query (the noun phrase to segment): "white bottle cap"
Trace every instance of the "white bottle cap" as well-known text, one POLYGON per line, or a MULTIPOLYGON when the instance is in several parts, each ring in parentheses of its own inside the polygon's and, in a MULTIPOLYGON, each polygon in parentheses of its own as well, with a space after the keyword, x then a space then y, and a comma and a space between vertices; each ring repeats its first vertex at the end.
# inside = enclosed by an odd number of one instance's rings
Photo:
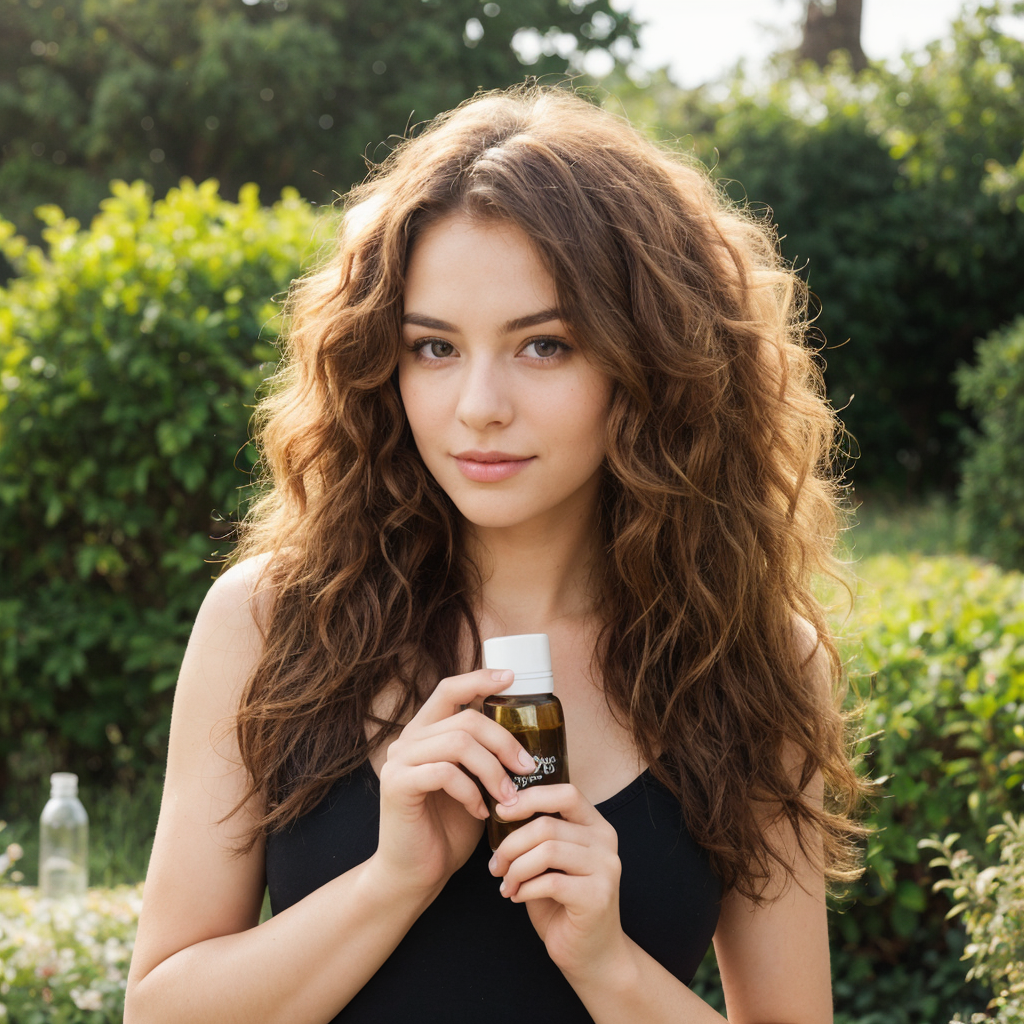
POLYGON ((78 779, 77 774, 64 772, 52 773, 50 777, 51 789, 51 797, 57 798, 66 797, 77 797, 78 779))
POLYGON ((515 674, 515 680, 508 687, 496 692, 495 696, 511 696, 553 693, 553 684, 549 639, 547 634, 540 633, 488 638, 483 643, 483 659, 485 667, 494 670, 511 669, 515 674))

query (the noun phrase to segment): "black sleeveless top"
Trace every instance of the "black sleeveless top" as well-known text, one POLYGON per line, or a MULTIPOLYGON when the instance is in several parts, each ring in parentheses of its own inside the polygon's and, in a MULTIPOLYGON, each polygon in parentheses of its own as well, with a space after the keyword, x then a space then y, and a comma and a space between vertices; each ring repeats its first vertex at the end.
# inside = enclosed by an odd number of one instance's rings
MULTIPOLYGON (((525 904, 511 903, 497 892, 501 881, 487 870, 491 854, 485 836, 462 868, 456 872, 391 955, 334 1020, 338 1024, 520 1024, 527 1019, 542 1024, 593 1024, 585 1007, 553 962, 530 922, 525 904)), ((620 912, 623 931, 681 981, 688 985, 710 944, 719 915, 720 887, 704 851, 695 844, 685 826, 678 803, 647 770, 622 791, 595 806, 617 830, 621 865, 620 912)), ((266 872, 272 911, 277 914, 375 853, 379 823, 379 782, 368 762, 333 786, 321 804, 285 830, 267 837, 266 872)))

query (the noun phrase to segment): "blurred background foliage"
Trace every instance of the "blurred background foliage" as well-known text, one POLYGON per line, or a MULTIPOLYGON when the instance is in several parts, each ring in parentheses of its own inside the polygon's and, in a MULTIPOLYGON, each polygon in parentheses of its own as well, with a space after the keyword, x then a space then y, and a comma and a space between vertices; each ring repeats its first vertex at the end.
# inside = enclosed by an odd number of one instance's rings
MULTIPOLYGON (((985 836, 1007 811, 1020 814, 1024 731, 1024 239, 1024 42, 1002 30, 1001 13, 1024 15, 1024 3, 968 7, 946 36, 893 69, 871 64, 856 73, 841 53, 823 67, 780 53, 770 73, 682 91, 663 72, 641 78, 627 65, 637 26, 605 1, 528 0, 515 5, 447 0, 401 0, 379 11, 340 0, 89 0, 6 0, 0 46, 0 244, 7 283, 0 288, 0 806, 32 882, 35 824, 50 770, 76 769, 94 817, 93 880, 110 885, 143 877, 158 801, 172 688, 191 624, 244 504, 254 457, 247 438, 251 410, 276 358, 280 304, 291 280, 313 263, 336 223, 329 204, 388 152, 389 139, 484 87, 519 81, 526 70, 558 79, 578 72, 587 51, 609 50, 616 63, 600 83, 576 77, 589 95, 710 168, 729 194, 779 226, 782 250, 808 280, 832 398, 854 436, 851 478, 865 505, 847 546, 861 580, 853 618, 836 617, 864 718, 863 769, 886 778, 885 795, 869 813, 879 830, 867 848, 868 872, 832 922, 837 1022, 916 1024, 984 1006, 984 989, 964 984, 964 933, 932 886, 941 877, 917 844, 956 829, 963 849, 982 863, 985 836)), ((710 961, 702 991, 718 999, 710 961)))
POLYGON ((636 41, 636 25, 604 0, 520 0, 502 5, 471 0, 394 0, 380 4, 331 0, 5 0, 0 39, 0 121, 3 143, 0 165, 0 212, 23 232, 33 233, 32 208, 54 202, 79 219, 91 216, 112 179, 147 180, 160 196, 184 175, 198 181, 214 176, 229 195, 253 181, 270 197, 291 186, 315 204, 330 203, 366 175, 365 159, 382 160, 390 138, 462 101, 479 88, 494 88, 521 79, 525 71, 559 76, 595 47, 627 55, 636 41), (512 47, 513 39, 537 53, 528 69, 512 47))

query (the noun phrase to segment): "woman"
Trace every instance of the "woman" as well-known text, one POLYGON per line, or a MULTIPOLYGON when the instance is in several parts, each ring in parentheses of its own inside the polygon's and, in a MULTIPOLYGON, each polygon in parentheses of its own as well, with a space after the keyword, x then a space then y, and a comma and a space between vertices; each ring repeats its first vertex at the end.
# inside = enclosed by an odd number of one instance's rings
POLYGON ((402 146, 352 197, 335 255, 294 290, 284 365, 259 427, 272 486, 253 510, 234 566, 214 583, 190 638, 175 699, 166 785, 126 1002, 126 1021, 722 1021, 687 985, 713 937, 731 1023, 831 1021, 825 883, 857 876, 849 809, 861 786, 844 753, 844 725, 832 696, 840 665, 809 575, 828 566, 837 517, 826 466, 835 427, 793 298, 800 292, 763 225, 730 208, 704 175, 652 146, 620 120, 563 91, 534 88, 477 97, 402 146), (479 669, 481 637, 548 632, 568 736, 572 784, 514 789, 531 762, 515 739, 472 707, 508 684, 510 675, 479 669), (482 837, 486 811, 477 779, 509 820, 530 819, 491 853, 482 837), (257 926, 266 883, 275 915, 257 926))

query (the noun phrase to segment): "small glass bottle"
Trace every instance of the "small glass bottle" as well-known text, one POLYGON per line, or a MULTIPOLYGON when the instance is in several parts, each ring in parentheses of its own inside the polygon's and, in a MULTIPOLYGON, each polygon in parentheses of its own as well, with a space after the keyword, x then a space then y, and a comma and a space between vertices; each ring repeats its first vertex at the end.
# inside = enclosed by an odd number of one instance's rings
MULTIPOLYGON (((483 713, 510 731, 536 762, 536 771, 529 775, 508 774, 519 790, 530 786, 569 782, 564 715, 558 698, 554 696, 549 641, 547 634, 526 634, 491 638, 483 642, 484 667, 497 670, 512 669, 516 679, 500 693, 483 699, 483 713)), ((486 825, 489 845, 493 851, 514 830, 539 815, 508 823, 496 815, 496 801, 485 791, 485 798, 490 814, 486 825)))
POLYGON ((77 795, 78 777, 72 773, 59 772, 50 775, 51 793, 40 817, 39 887, 41 897, 57 899, 69 896, 83 896, 87 890, 88 816, 77 795))

